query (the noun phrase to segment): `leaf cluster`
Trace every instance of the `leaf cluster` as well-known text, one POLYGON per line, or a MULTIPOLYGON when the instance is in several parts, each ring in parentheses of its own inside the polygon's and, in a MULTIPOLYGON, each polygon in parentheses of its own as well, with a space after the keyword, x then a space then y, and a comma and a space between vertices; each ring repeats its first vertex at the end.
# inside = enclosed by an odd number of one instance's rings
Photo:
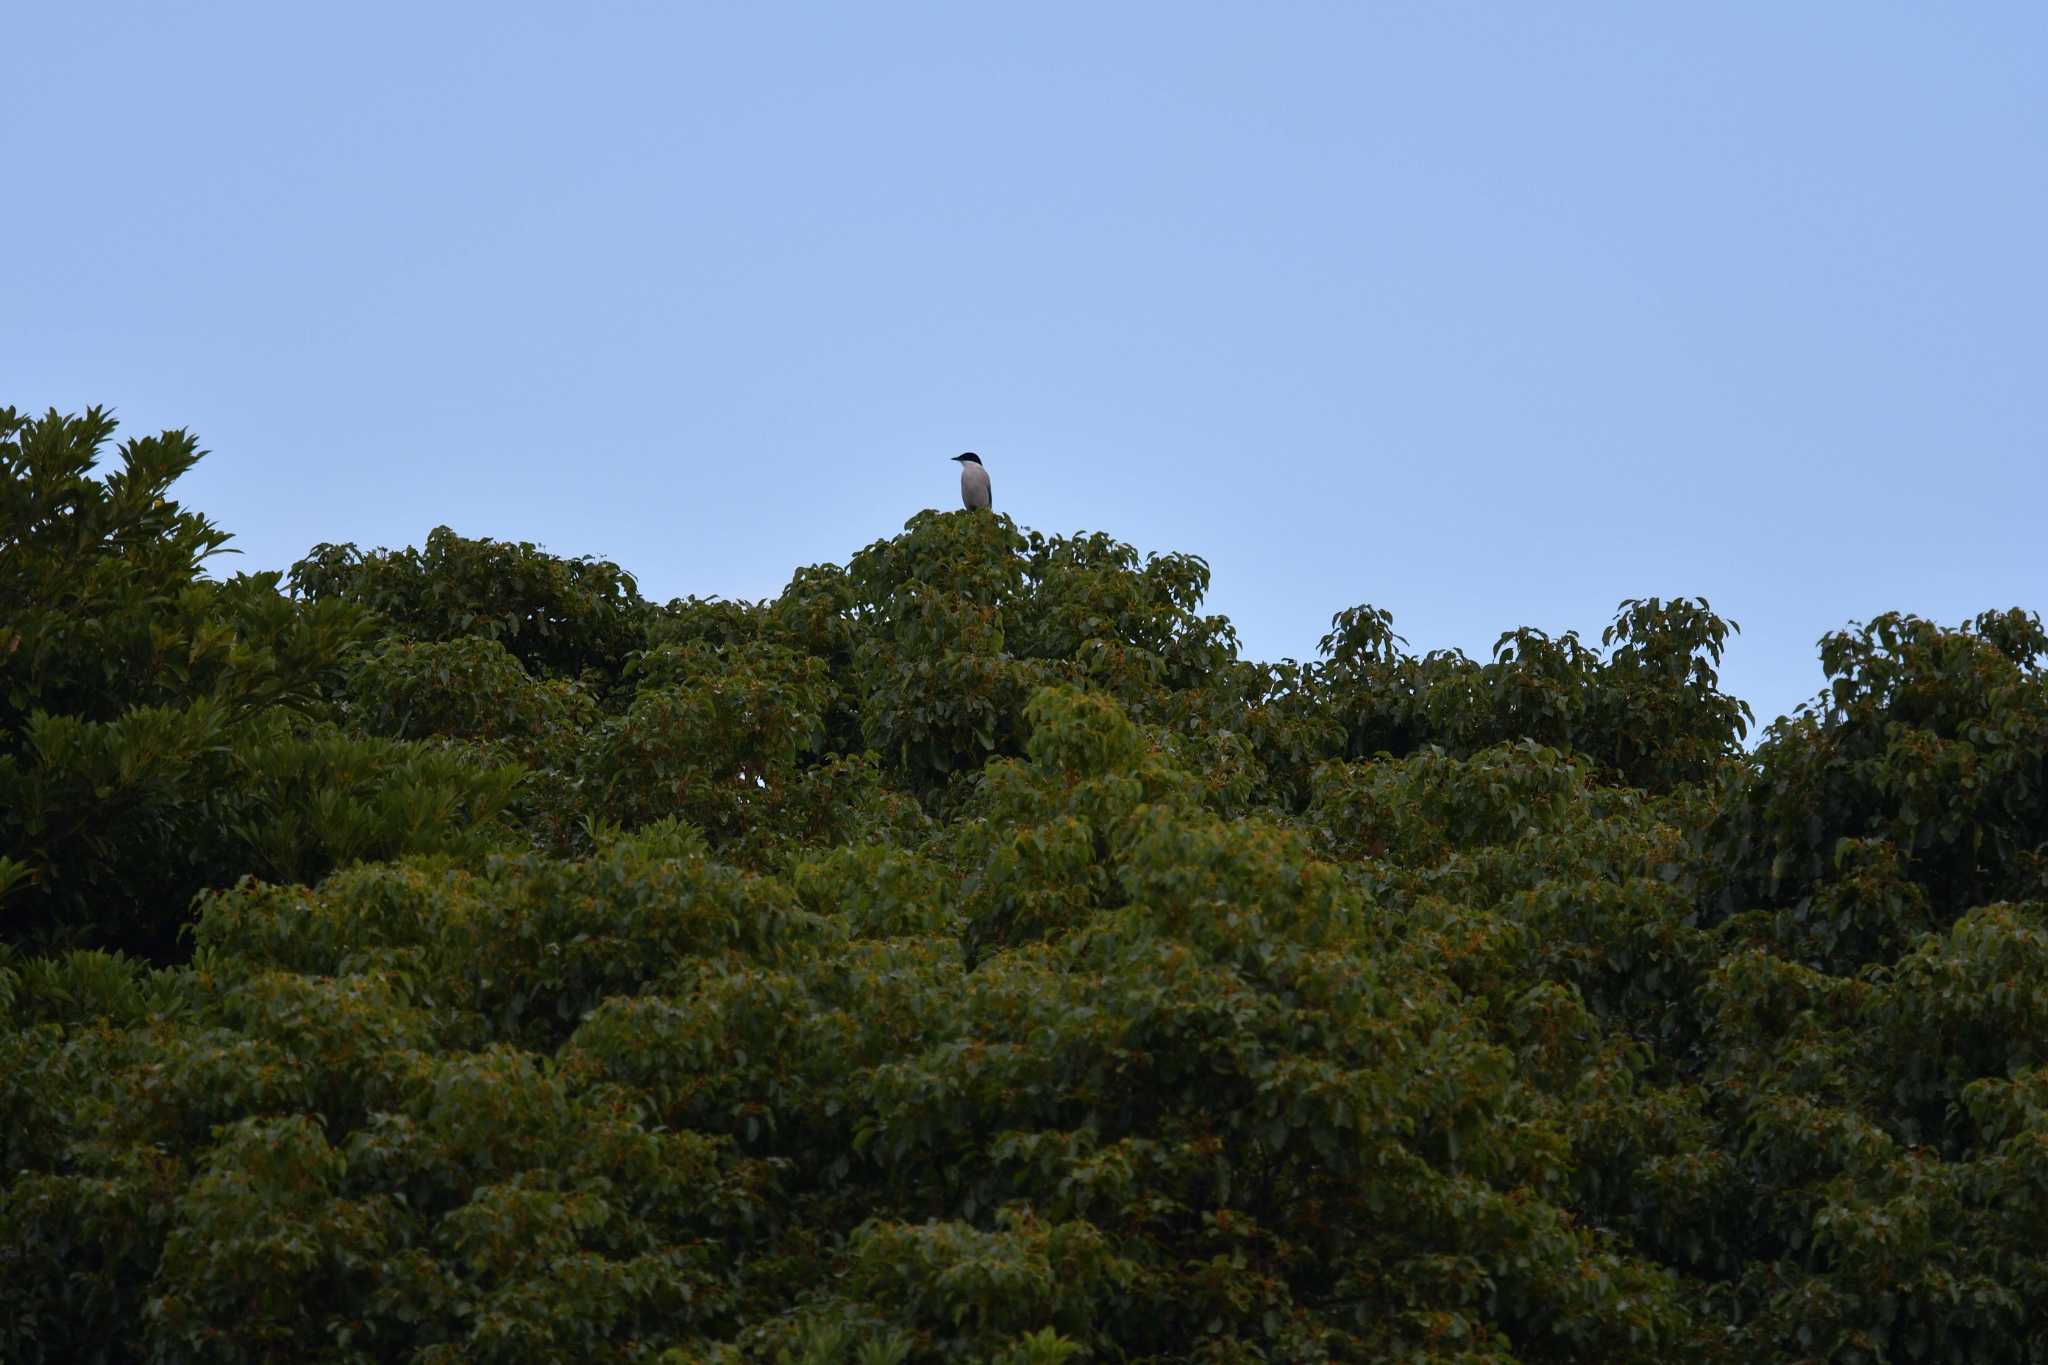
POLYGON ((1518 628, 1485 660, 1409 653, 1384 610, 1340 611, 1315 661, 1244 661, 1228 621, 1202 611, 1208 566, 1092 535, 1042 536, 987 513, 932 514, 759 602, 646 601, 616 565, 435 530, 420 551, 320 546, 290 576, 206 577, 225 536, 168 495, 198 450, 183 432, 123 445, 119 472, 93 477, 109 420, 4 414, 0 788, 0 1360, 1233 1361, 2035 1361, 2048 1352, 2048 680, 2039 618, 2002 611, 1953 627, 1893 614, 1822 641, 1823 694, 1745 750, 1750 715, 1716 676, 1733 625, 1690 597, 1625 600, 1599 644, 1518 628))

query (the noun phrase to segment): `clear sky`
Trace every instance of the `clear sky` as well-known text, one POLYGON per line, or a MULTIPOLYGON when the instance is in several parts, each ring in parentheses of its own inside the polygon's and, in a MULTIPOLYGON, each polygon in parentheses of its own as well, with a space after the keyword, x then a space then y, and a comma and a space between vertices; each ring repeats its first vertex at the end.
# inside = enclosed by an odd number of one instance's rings
POLYGON ((112 405, 129 433, 189 425, 211 451, 185 495, 237 536, 245 568, 283 567, 317 541, 416 544, 434 524, 619 560, 651 595, 770 596, 799 564, 844 559, 924 507, 957 505, 956 452, 981 451, 1001 510, 1042 531, 1104 530, 1141 548, 1203 554, 1249 655, 1308 657, 1335 610, 1365 601, 1391 609, 1412 646, 1485 651, 1516 624, 1596 635, 1622 597, 1700 593, 1742 623, 1724 678, 1768 719, 1818 690, 1817 637, 1890 608, 1955 620, 1992 606, 2048 607, 2048 4, 2022 3, 1104 5, 149 4, 12 6, 0 122, 10 193, 0 221, 0 402, 33 409, 112 405))

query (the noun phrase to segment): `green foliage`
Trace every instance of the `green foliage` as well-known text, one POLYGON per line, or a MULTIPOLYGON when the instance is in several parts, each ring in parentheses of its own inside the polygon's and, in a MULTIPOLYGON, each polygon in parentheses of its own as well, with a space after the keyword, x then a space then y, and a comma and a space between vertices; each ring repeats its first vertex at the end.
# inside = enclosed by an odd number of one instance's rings
POLYGON ((452 738, 474 741, 534 766, 570 762, 583 734, 597 719, 596 705, 575 682, 535 678, 494 640, 470 637, 440 643, 390 639, 360 660, 347 682, 351 723, 371 735, 400 739, 452 738))
POLYGON ((1462 755, 1506 741, 1525 740, 1582 754, 1620 782, 1659 792, 1711 777, 1720 761, 1733 757, 1751 719, 1750 707, 1720 691, 1716 669, 1734 625, 1712 614, 1704 599, 1626 600, 1601 639, 1613 652, 1604 659, 1570 632, 1555 638, 1529 627, 1502 634, 1490 661, 1481 665, 1454 651, 1416 657, 1404 653, 1388 612, 1366 606, 1339 613, 1320 645, 1327 662, 1298 683, 1344 726, 1343 755, 1358 759, 1382 752, 1400 756, 1431 745, 1462 755))
POLYGON ((1748 710, 1718 688, 1729 624, 1695 598, 1627 600, 1599 643, 1514 629, 1486 660, 1409 653, 1383 610, 1340 612, 1317 661, 1244 662, 1198 558, 1021 531, 1000 515, 925 513, 847 562, 802 569, 772 602, 644 601, 617 566, 436 531, 418 552, 319 547, 293 577, 204 578, 225 536, 166 496, 197 450, 182 432, 125 445, 123 471, 91 478, 109 421, 4 414, 0 645, 0 1360, 790 1361, 2035 1361, 2048 1351, 2048 634, 2025 612, 1989 613, 1958 629, 1892 615, 1821 642, 1828 691, 1745 753, 1748 710))
POLYGON ((664 816, 687 820, 723 844, 771 822, 802 798, 805 773, 802 760, 819 752, 832 691, 824 664, 785 647, 751 642, 721 649, 701 642, 649 650, 634 661, 637 689, 624 716, 606 725, 583 759, 583 779, 602 815, 630 828, 664 816))
POLYGON ((279 881, 314 881, 337 866, 361 860, 441 853, 475 860, 504 841, 497 816, 508 807, 523 771, 515 766, 484 767, 468 755, 434 747, 352 737, 328 727, 282 727, 252 737, 236 752, 235 796, 221 805, 217 818, 244 850, 252 872, 279 881))
POLYGON ((472 637, 496 641, 534 673, 574 679, 587 671, 614 678, 643 639, 650 606, 639 596, 635 580, 616 565, 590 557, 567 559, 546 554, 531 543, 466 539, 444 526, 432 530, 423 549, 361 551, 353 545, 320 544, 290 570, 293 591, 312 601, 339 600, 371 609, 406 638, 441 642, 472 637))
POLYGON ((1821 660, 1831 683, 1814 705, 1775 725, 1758 752, 1758 779, 1731 809, 1727 830, 1732 862, 1753 871, 1729 899, 1793 904, 1804 912, 1846 868, 1868 866, 1870 854, 1850 859, 1843 841, 1876 841, 1894 852, 1880 855, 1919 890, 1931 913, 1943 920, 1989 900, 2048 896, 2048 864, 2042 860, 2048 813, 2048 638, 2037 616, 2016 610, 1985 613, 1958 630, 1894 613, 1821 641, 1821 660))
MULTIPOLYGON (((101 480, 91 475, 114 424, 102 410, 32 420, 0 408, 0 601, 8 604, 0 626, 0 893, 8 938, 55 944, 102 943, 158 956, 168 955, 193 892, 269 865, 248 837, 249 829, 296 821, 313 827, 295 871, 373 852, 392 853, 445 844, 446 832, 421 833, 436 804, 426 793, 405 792, 403 772, 359 773, 394 807, 390 821, 412 820, 412 837, 361 829, 353 841, 321 842, 340 827, 288 802, 245 817, 248 806, 278 800, 259 775, 275 765, 279 733, 318 711, 371 626, 361 612, 341 603, 301 604, 281 596, 274 573, 206 581, 202 569, 229 537, 167 496, 172 483, 201 456, 190 433, 172 432, 123 444, 120 468, 101 480)), ((350 760, 389 769, 395 750, 350 760)))

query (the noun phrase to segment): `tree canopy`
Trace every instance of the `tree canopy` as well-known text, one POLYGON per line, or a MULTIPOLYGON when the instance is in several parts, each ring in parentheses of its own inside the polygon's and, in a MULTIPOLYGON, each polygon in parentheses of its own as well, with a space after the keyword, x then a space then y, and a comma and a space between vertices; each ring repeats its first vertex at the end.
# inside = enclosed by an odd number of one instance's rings
POLYGON ((1044 536, 987 511, 929 513, 761 602, 649 601, 619 565, 436 528, 419 550, 319 545, 287 574, 209 575, 227 534, 172 496, 200 450, 184 431, 124 442, 104 475, 109 417, 0 413, 0 1357, 10 1361, 1835 1361, 2040 1361, 2048 1338, 2048 632, 2023 609, 1947 625, 1893 613, 1824 638, 1816 701, 1762 732, 1716 672, 1734 625, 1695 597, 1626 599, 1598 643, 1512 628, 1487 658, 1411 653, 1384 609, 1338 610, 1314 660, 1247 661, 1195 555, 1144 554, 1105 535, 1044 536))

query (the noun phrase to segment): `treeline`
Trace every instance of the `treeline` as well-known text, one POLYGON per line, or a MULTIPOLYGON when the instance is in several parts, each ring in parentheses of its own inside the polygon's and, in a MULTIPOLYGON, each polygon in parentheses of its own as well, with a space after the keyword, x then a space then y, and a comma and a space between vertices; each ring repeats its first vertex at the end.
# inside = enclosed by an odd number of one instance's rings
POLYGON ((1515 629, 1484 659, 1410 652, 1383 610, 1341 611, 1312 662, 1242 660, 1229 621, 1202 611, 1207 566, 1095 536, 1043 537, 988 513, 928 514, 764 602, 648 601, 619 566, 436 529, 417 550, 320 545, 286 574, 208 576, 227 536, 173 495, 200 452, 186 432, 128 441, 102 476, 110 419, 0 415, 0 1360, 844 1360, 2039 1361, 2048 1342, 2048 633, 2019 609, 1950 627, 1893 614, 1822 640, 1820 696, 1744 749, 1752 718, 1716 676, 1732 625, 1692 598, 1626 600, 1598 644, 1515 629))

